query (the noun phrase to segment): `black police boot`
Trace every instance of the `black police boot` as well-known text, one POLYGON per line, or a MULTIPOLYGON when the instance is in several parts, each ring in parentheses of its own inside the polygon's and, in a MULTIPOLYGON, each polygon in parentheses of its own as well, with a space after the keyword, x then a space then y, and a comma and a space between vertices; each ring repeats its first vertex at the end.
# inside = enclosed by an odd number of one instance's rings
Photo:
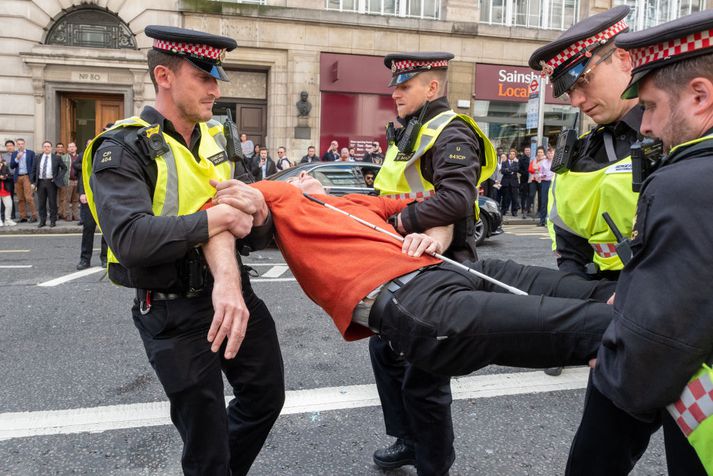
POLYGON ((391 446, 379 449, 374 452, 373 459, 374 463, 379 467, 383 469, 395 469, 405 465, 415 465, 415 452, 413 444, 404 439, 398 438, 391 446))
POLYGON ((84 260, 80 260, 76 267, 77 270, 82 270, 86 269, 90 267, 90 263, 88 261, 84 260))

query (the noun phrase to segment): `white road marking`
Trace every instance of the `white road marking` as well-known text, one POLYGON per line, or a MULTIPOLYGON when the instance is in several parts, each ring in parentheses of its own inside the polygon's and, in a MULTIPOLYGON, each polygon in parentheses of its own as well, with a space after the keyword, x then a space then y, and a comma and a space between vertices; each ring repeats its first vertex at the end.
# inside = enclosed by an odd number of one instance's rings
POLYGON ((57 233, 53 234, 0 234, 0 238, 26 238, 47 237, 54 237, 58 238, 70 236, 82 236, 82 233, 57 233))
POLYGON ((0 250, 0 253, 26 253, 30 252, 30 250, 0 250))
POLYGON ((275 265, 265 272, 261 274, 261 278, 278 278, 288 270, 288 266, 284 265, 275 265))
POLYGON ((53 287, 76 279, 93 274, 104 271, 104 268, 96 266, 80 271, 75 272, 68 275, 64 276, 48 281, 38 284, 38 286, 45 287, 53 287))
POLYGON ((0 269, 23 269, 32 268, 32 265, 0 265, 0 269))
POLYGON ((262 282, 289 282, 296 281, 296 279, 294 278, 266 278, 268 279, 262 278, 251 278, 250 281, 251 283, 262 282))
MULTIPOLYGON (((166 425, 170 424, 168 401, 47 411, 0 413, 0 441, 5 440, 43 435, 71 434, 87 432, 96 433, 111 430, 166 425)), ((539 371, 484 375, 458 378, 453 378, 451 386, 454 400, 470 399, 582 389, 586 387, 589 371, 587 367, 568 368, 558 377, 550 377, 539 371)), ((286 392, 286 399, 282 415, 379 406, 379 400, 375 385, 356 385, 341 387, 330 387, 286 392)), ((233 397, 227 396, 226 403, 233 397)))

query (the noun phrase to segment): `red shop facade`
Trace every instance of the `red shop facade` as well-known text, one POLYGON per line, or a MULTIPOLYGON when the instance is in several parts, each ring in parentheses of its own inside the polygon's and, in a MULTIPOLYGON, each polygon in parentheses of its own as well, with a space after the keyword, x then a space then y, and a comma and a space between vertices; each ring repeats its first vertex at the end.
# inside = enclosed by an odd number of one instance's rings
MULTIPOLYGON (((527 103, 529 96, 528 86, 534 78, 540 79, 540 73, 527 67, 478 63, 475 67, 475 81, 473 93, 474 101, 472 115, 496 147, 508 148, 512 146, 519 150, 530 143, 530 138, 536 135, 536 129, 526 129, 527 103)), ((567 102, 553 97, 551 85, 546 87, 544 122, 544 135, 548 137, 550 144, 554 144, 561 129, 575 127, 577 109, 570 106, 567 102)))
POLYGON ((387 86, 392 74, 384 65, 382 57, 372 56, 324 53, 320 54, 320 73, 321 113, 319 150, 321 155, 328 149, 331 140, 337 140, 340 148, 354 146, 358 157, 364 154, 364 145, 375 140, 379 141, 383 150, 386 150, 385 127, 389 121, 395 121, 396 111, 391 95, 391 89, 387 86))

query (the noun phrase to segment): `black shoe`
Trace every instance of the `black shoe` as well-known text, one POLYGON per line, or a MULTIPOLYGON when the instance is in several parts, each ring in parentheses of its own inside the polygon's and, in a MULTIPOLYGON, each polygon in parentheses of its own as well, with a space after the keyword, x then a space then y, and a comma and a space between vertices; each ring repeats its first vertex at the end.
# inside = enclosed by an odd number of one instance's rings
POLYGON ((415 453, 413 445, 409 443, 404 439, 398 438, 391 446, 379 449, 374 452, 373 459, 374 463, 380 468, 385 469, 395 469, 405 465, 415 465, 415 453))
POLYGON ((30 224, 31 223, 34 223, 38 221, 38 219, 36 218, 33 218, 29 219, 30 224))
POLYGON ((27 223, 28 221, 28 219, 27 218, 23 218, 19 220, 19 223, 27 223))
POLYGON ((83 226, 83 222, 82 221, 78 221, 77 225, 79 226, 83 226))
POLYGON ((547 375, 552 376, 560 376, 563 370, 563 367, 552 367, 550 368, 546 368, 544 371, 547 375))
POLYGON ((77 270, 82 270, 86 269, 90 267, 90 263, 86 261, 82 260, 83 261, 80 261, 76 267, 77 270))
POLYGON ((541 222, 536 225, 539 227, 545 227, 546 225, 546 223, 542 222, 541 222))
POLYGON ((38 228, 41 228, 46 226, 46 224, 41 222, 41 223, 38 224, 38 228))
POLYGON ((52 221, 50 224, 50 227, 56 227, 56 222, 52 221))

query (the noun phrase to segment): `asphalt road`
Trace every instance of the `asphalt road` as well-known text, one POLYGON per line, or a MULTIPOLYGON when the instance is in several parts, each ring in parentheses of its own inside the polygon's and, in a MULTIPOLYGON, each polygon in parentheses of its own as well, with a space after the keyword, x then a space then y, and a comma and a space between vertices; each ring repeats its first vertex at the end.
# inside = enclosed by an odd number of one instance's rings
MULTIPOLYGON (((133 292, 110 284, 97 267, 80 276, 71 276, 78 259, 79 235, 0 235, 0 288, 3 296, 0 322, 0 475, 79 474, 126 475, 180 475, 180 438, 168 420, 165 396, 148 362, 128 310, 133 292)), ((324 313, 303 295, 276 249, 251 254, 247 261, 262 273, 253 286, 274 314, 282 347, 288 396, 287 403, 250 474, 258 475, 383 475, 372 463, 371 454, 379 446, 390 444, 375 394, 366 341, 345 343, 324 313)), ((453 380, 455 399, 453 409, 457 457, 451 475, 562 475, 569 447, 580 418, 587 369, 566 369, 562 377, 546 377, 542 372, 491 366, 469 377, 453 380)), ((527 264, 554 266, 545 230, 531 225, 510 226, 503 235, 492 238, 479 250, 482 257, 512 258, 527 264)), ((659 432, 633 474, 640 475, 665 474, 665 457, 659 432)), ((413 466, 386 474, 415 475, 413 466)))

